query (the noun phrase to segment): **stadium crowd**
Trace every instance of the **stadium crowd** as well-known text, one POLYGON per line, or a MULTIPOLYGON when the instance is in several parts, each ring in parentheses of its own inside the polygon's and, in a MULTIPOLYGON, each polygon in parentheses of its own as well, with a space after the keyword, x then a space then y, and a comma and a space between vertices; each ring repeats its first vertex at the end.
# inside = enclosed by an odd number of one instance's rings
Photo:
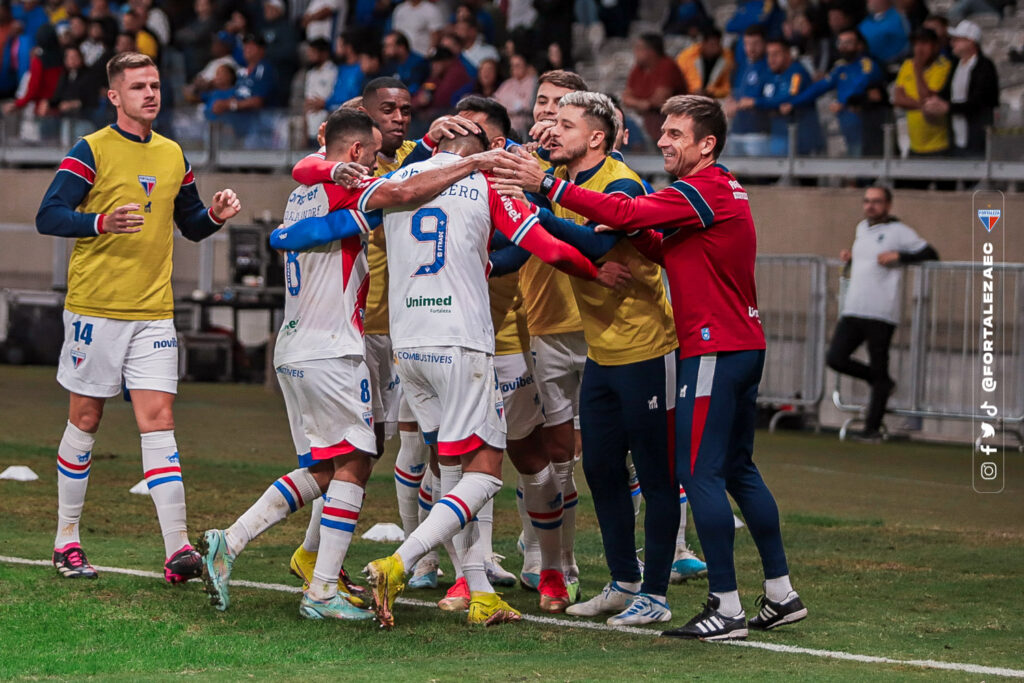
POLYGON ((728 155, 783 155, 789 150, 788 125, 796 122, 798 154, 825 154, 827 125, 836 118, 847 157, 882 154, 882 124, 905 118, 907 151, 912 156, 980 156, 999 101, 999 77, 994 63, 981 52, 982 29, 967 16, 1001 15, 1005 0, 957 0, 946 16, 930 12, 925 0, 741 0, 724 26, 718 28, 703 0, 670 0, 660 34, 630 32, 641 3, 588 0, 293 0, 128 0, 3 0, 0 4, 0 99, 4 115, 21 113, 19 136, 31 142, 50 136, 64 123, 65 143, 114 117, 106 99, 103 66, 113 54, 137 50, 162 65, 164 111, 157 127, 184 136, 187 122, 220 121, 240 145, 253 148, 283 145, 289 139, 314 141, 320 122, 377 76, 396 76, 408 85, 413 96, 414 134, 423 134, 426 124, 469 93, 495 98, 509 110, 518 136, 526 134, 538 73, 595 60, 609 38, 634 36, 633 61, 622 96, 631 133, 627 148, 653 149, 662 104, 673 94, 705 94, 724 101, 732 132, 728 155), (666 51, 666 43, 680 44, 689 45, 674 55, 666 51))

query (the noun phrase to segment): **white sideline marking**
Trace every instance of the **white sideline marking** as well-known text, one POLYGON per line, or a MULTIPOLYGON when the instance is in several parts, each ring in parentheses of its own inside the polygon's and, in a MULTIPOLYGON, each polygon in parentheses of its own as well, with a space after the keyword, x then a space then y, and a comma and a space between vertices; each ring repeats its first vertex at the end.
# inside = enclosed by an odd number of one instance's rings
MULTIPOLYGON (((903 660, 884 657, 752 641, 732 640, 721 643, 732 646, 753 648, 788 654, 800 654, 824 658, 874 664, 886 664, 963 672, 975 674, 1016 678, 1024 678, 1024 670, 995 667, 972 664, 931 660, 903 660)), ((623 626, 616 626, 586 621, 576 621, 524 614, 523 621, 568 628, 579 628, 598 631, 612 631, 647 636, 660 636, 660 630, 623 626)), ((301 588, 291 585, 240 580, 232 580, 229 585, 290 593, 301 593, 301 588)), ((132 569, 94 565, 96 569, 104 572, 149 578, 164 579, 161 573, 132 569)), ((50 561, 20 558, 0 555, 0 561, 5 563, 49 567, 53 565, 50 561)), ((436 607, 434 602, 399 597, 398 604, 417 607, 436 607)))

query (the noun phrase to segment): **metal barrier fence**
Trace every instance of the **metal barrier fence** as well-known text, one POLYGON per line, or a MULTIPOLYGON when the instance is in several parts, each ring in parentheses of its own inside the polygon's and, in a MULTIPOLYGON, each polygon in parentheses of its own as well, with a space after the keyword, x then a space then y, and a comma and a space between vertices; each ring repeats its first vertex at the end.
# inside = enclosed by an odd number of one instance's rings
MULTIPOLYGON (((1024 422, 1024 306, 1024 264, 997 264, 993 267, 1001 275, 1001 286, 994 294, 994 309, 1003 311, 1003 318, 995 321, 997 331, 1002 334, 1002 342, 995 345, 995 366, 1001 370, 1002 399, 999 416, 993 417, 980 408, 981 398, 972 383, 980 380, 981 337, 981 293, 976 264, 965 262, 935 262, 909 268, 904 278, 902 322, 897 328, 890 350, 890 374, 897 383, 897 390, 890 400, 887 412, 904 417, 966 420, 985 419, 1016 438, 1024 446, 1021 426, 1024 422)), ((866 407, 869 389, 866 383, 839 376, 832 400, 840 411, 860 414, 866 407)), ((839 284, 838 265, 835 261, 829 278, 830 288, 839 284)), ((839 436, 844 439, 848 427, 860 418, 852 417, 845 422, 839 436)))
POLYGON ((759 312, 767 342, 765 365, 758 398, 759 404, 776 409, 768 427, 773 431, 780 419, 789 414, 816 412, 824 391, 824 371, 827 262, 820 256, 782 255, 762 255, 757 258, 756 269, 759 312))

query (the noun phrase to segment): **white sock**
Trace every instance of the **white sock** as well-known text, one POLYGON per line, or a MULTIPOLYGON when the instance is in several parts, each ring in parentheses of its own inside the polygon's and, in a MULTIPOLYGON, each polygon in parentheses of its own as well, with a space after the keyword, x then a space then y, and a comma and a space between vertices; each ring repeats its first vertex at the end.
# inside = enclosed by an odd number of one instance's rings
POLYGON ((541 570, 562 570, 561 543, 561 529, 563 522, 562 492, 550 463, 535 474, 521 474, 523 507, 527 512, 530 527, 538 542, 541 570))
POLYGON ((629 478, 628 480, 635 519, 639 515, 642 497, 642 492, 635 466, 631 459, 627 464, 629 478))
POLYGON ((58 524, 54 547, 60 549, 70 544, 80 543, 79 525, 86 493, 92 458, 91 451, 95 441, 94 436, 79 429, 69 421, 66 427, 58 448, 57 456, 58 508, 58 524))
MULTIPOLYGON (((472 472, 464 475, 446 496, 439 500, 428 517, 404 543, 396 551, 406 568, 411 568, 419 558, 446 539, 450 538, 468 523, 488 499, 492 498, 501 489, 501 479, 480 472, 472 472)), ((442 488, 445 483, 445 467, 442 467, 442 488)))
MULTIPOLYGON (((433 500, 435 504, 455 486, 461 477, 462 472, 461 467, 439 466, 439 476, 435 477, 433 491, 433 500)), ((455 581, 464 578, 462 560, 456 548, 453 536, 443 541, 442 545, 453 567, 455 581)))
POLYGON ((679 488, 680 502, 680 523, 677 533, 676 548, 688 548, 686 537, 687 515, 687 497, 684 489, 681 485, 679 488))
MULTIPOLYGON (((418 496, 418 522, 417 526, 423 522, 429 514, 434 502, 433 498, 435 485, 439 485, 428 465, 421 483, 418 496)), ((439 560, 438 555, 436 550, 430 550, 421 560, 437 566, 439 560)))
MULTIPOLYGON (((524 549, 523 572, 538 570, 541 564, 541 554, 539 540, 530 518, 525 502, 525 483, 521 474, 518 479, 517 492, 517 508, 519 512, 522 524, 524 549)), ((559 532, 559 550, 561 546, 560 531, 559 532)))
POLYGON ((308 552, 318 552, 320 541, 320 524, 322 512, 324 505, 324 499, 321 495, 311 504, 311 515, 306 532, 302 547, 308 552))
POLYGON ((169 557, 189 543, 187 538, 185 495, 181 472, 180 461, 173 430, 166 430, 141 434, 142 461, 144 473, 150 495, 156 508, 165 547, 165 556, 169 557))
POLYGON ((400 445, 394 470, 395 486, 399 513, 405 535, 410 535, 419 523, 418 510, 418 493, 427 468, 427 461, 429 457, 429 448, 423 441, 421 434, 417 431, 412 432, 399 430, 400 445))
POLYGON ((241 553, 248 543, 262 533, 305 505, 320 498, 320 489, 315 479, 306 468, 294 470, 278 479, 263 493, 261 497, 226 530, 227 545, 231 553, 236 556, 241 553))
POLYGON ((467 525, 465 529, 454 537, 453 541, 461 562, 461 572, 466 577, 468 586, 471 592, 495 592, 486 575, 486 564, 493 552, 492 546, 494 502, 492 497, 483 506, 475 516, 474 521, 467 525), (460 543, 466 543, 466 548, 460 547, 460 543))
POLYGON ((788 574, 781 577, 765 580, 765 590, 766 598, 774 602, 784 602, 789 595, 793 590, 788 574))
POLYGON ((484 552, 485 559, 489 559, 493 552, 493 529, 494 503, 493 498, 485 503, 475 517, 478 527, 478 532, 480 536, 480 542, 484 552))
POLYGON ((579 579, 579 570, 575 558, 574 549, 576 526, 576 506, 578 502, 578 496, 573 474, 575 461, 552 463, 557 478, 560 484, 563 495, 563 511, 561 531, 561 551, 563 571, 566 579, 579 579))
POLYGON ((718 612, 727 617, 733 618, 738 616, 743 612, 738 591, 732 591, 723 593, 711 593, 720 600, 718 612))
POLYGON ((364 496, 364 489, 356 484, 332 479, 328 489, 321 519, 321 537, 319 549, 310 586, 311 596, 318 600, 328 600, 337 594, 337 583, 358 519, 364 496))

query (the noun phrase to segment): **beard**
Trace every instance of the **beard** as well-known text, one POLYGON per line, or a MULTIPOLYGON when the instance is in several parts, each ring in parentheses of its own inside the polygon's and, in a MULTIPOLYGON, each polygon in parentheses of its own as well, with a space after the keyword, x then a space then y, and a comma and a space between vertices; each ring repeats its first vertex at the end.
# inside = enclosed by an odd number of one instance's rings
POLYGON ((553 150, 551 150, 550 161, 556 165, 564 165, 583 157, 587 151, 585 143, 575 146, 576 147, 564 145, 553 150))

